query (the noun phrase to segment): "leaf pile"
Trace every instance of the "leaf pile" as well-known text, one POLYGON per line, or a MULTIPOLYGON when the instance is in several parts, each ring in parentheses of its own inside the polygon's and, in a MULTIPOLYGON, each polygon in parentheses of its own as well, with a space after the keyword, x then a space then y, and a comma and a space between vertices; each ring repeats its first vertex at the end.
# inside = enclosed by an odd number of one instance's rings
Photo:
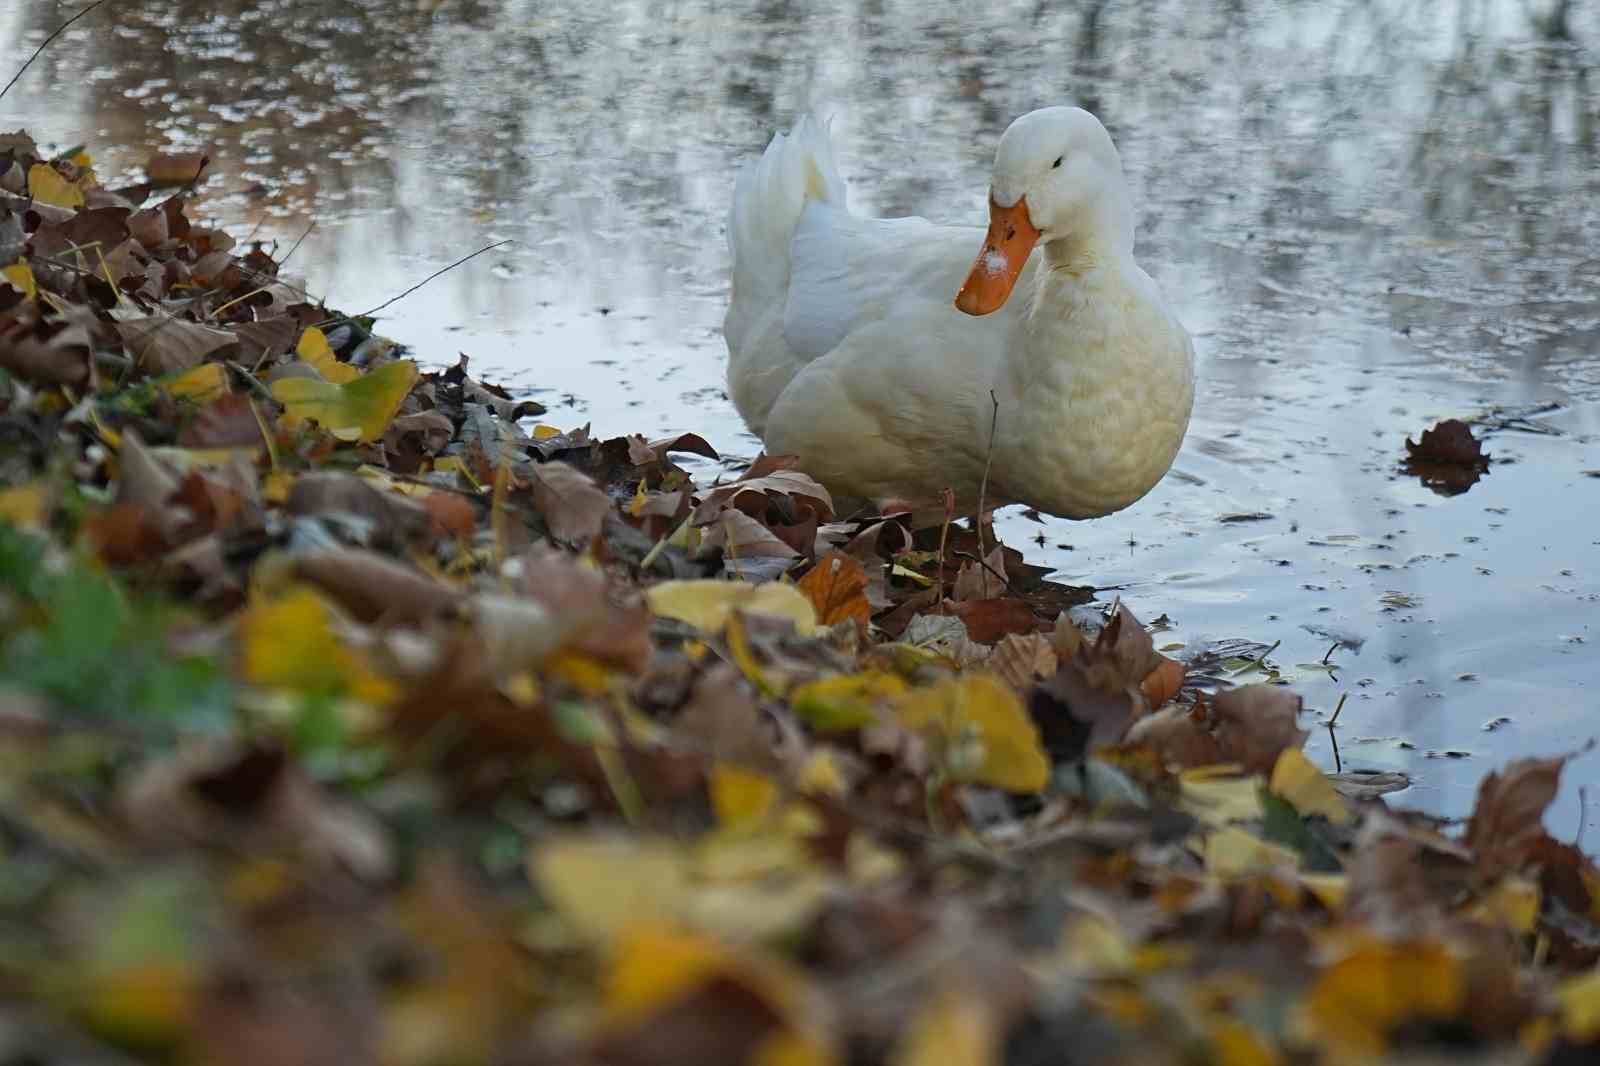
POLYGON ((434 373, 281 277, 272 252, 191 221, 183 193, 143 207, 146 190, 104 191, 85 156, 45 160, 17 133, 0 141, 0 740, 0 985, 12 1057, 243 1063, 528 1064, 1336 1063, 1449 1061, 1578 1062, 1600 1053, 1600 871, 1540 827, 1565 760, 1523 761, 1489 777, 1460 836, 1316 768, 1301 752, 1300 701, 1284 686, 1190 678, 1124 606, 1098 625, 1016 552, 971 529, 913 530, 903 516, 837 515, 828 492, 783 456, 761 456, 736 478, 701 485, 673 456, 718 456, 700 437, 604 439, 535 421, 543 410, 471 377, 466 360, 434 373))

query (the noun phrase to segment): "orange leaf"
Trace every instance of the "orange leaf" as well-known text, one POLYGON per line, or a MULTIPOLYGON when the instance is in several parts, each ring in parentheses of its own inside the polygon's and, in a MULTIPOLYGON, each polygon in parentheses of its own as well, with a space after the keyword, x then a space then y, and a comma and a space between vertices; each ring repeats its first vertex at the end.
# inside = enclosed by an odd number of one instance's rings
POLYGON ((856 559, 838 551, 832 551, 821 559, 798 583, 798 587, 814 606, 819 623, 828 627, 843 620, 853 620, 864 629, 869 621, 871 609, 865 593, 868 583, 866 571, 856 559))
POLYGON ((1185 675, 1185 667, 1181 662, 1162 656, 1159 664, 1144 679, 1141 684, 1141 690, 1148 700, 1151 708, 1158 708, 1177 696, 1181 688, 1185 675))

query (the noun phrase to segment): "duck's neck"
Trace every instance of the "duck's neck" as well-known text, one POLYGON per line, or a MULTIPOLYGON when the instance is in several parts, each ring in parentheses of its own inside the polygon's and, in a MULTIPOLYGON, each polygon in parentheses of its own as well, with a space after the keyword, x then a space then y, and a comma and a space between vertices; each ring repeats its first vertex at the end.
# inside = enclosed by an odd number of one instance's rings
POLYGON ((1045 243, 1043 247, 1046 271, 1041 284, 1052 274, 1064 275, 1070 278, 1079 278, 1106 264, 1117 264, 1132 260, 1134 241, 1133 211, 1126 194, 1109 193, 1096 201, 1081 225, 1069 232, 1045 243))

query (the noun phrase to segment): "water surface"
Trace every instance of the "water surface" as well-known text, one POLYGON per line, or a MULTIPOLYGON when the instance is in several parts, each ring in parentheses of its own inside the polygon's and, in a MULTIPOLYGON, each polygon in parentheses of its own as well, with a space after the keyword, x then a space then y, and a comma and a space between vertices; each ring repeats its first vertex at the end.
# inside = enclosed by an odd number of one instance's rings
MULTIPOLYGON (((807 109, 829 117, 857 211, 981 224, 993 144, 1012 117, 1040 105, 1073 102, 1097 111, 1117 138, 1140 211, 1140 255, 1195 332, 1202 374, 1194 424, 1173 476, 1131 510, 1090 524, 1002 515, 1001 534, 1068 581, 1093 584, 1172 624, 1162 644, 1244 636, 1264 642, 1322 716, 1346 698, 1338 733, 1342 765, 1412 772, 1411 801, 1451 815, 1466 811, 1477 779, 1513 756, 1570 749, 1598 733, 1600 481, 1600 93, 1594 68, 1600 17, 1573 4, 1471 1, 997 3, 962 12, 908 0, 612 3, 146 0, 108 6, 69 29, 0 103, 0 127, 25 126, 44 142, 97 145, 102 172, 132 175, 150 150, 206 150, 216 160, 204 202, 232 234, 277 240, 317 295, 348 311, 376 306, 442 265, 498 239, 514 240, 387 309, 383 329, 435 361, 470 353, 475 368, 539 396, 563 426, 591 422, 601 434, 695 429, 733 455, 757 450, 721 391, 727 266, 723 221, 735 168, 807 109), (1499 410, 1491 474, 1463 496, 1441 497, 1395 472, 1404 439, 1439 418, 1499 410)), ((10 72, 77 5, 0 0, 0 75, 10 72)), ((1593 755, 1570 770, 1549 824, 1569 838, 1581 823, 1578 787, 1600 764, 1593 755)), ((1317 732, 1310 749, 1331 766, 1328 734, 1317 732)))

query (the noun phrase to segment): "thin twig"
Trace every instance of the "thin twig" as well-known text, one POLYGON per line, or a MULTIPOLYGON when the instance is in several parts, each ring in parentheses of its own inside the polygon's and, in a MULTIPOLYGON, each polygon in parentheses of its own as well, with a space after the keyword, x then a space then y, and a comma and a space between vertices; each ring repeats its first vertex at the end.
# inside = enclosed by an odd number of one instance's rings
POLYGON ((937 602, 940 612, 943 613, 944 593, 944 570, 946 558, 946 547, 949 529, 955 513, 954 492, 947 487, 943 493, 944 517, 940 535, 937 564, 937 602))
POLYGON ((313 220, 302 233, 289 250, 277 264, 280 269, 301 245, 306 238, 314 229, 317 221, 313 220))
POLYGON ((648 573, 652 566, 668 546, 669 542, 681 535, 689 528, 692 517, 692 512, 678 527, 658 540, 640 561, 639 566, 641 573, 648 573))
POLYGON ((439 276, 457 267, 482 254, 513 242, 508 238, 486 246, 436 271, 409 288, 379 305, 358 315, 331 319, 318 325, 324 325, 370 317, 421 288, 439 276))
POLYGON ((70 18, 48 36, 24 63, 0 92, 0 97, 4 96, 16 83, 27 69, 50 44, 67 29, 77 21, 104 4, 108 0, 97 0, 70 18))
POLYGON ((1582 842, 1586 827, 1588 800, 1588 787, 1580 785, 1578 789, 1578 794, 1580 806, 1580 818, 1574 842, 1574 848, 1582 849, 1582 842))
POLYGON ((998 417, 998 402, 995 392, 991 389, 989 393, 992 405, 991 422, 984 469, 980 484, 980 489, 976 522, 980 560, 986 558, 988 553, 985 544, 983 529, 987 485, 991 469, 998 417))
POLYGON ((1328 723, 1330 729, 1335 725, 1348 697, 1348 692, 1342 693, 1333 714, 1328 723))

